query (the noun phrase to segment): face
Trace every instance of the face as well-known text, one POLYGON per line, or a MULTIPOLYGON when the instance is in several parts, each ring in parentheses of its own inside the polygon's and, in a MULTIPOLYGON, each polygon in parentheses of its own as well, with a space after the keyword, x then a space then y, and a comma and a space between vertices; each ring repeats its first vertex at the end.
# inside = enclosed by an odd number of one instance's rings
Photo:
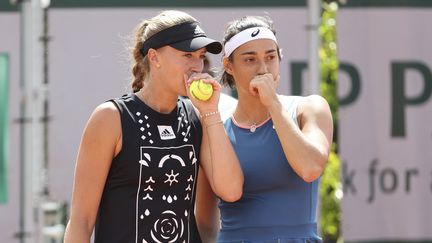
POLYGON ((232 54, 232 61, 230 61, 226 58, 224 58, 224 67, 227 72, 234 77, 236 87, 238 92, 248 92, 250 82, 255 76, 270 73, 272 74, 275 80, 279 73, 279 67, 278 48, 276 44, 273 40, 265 39, 260 39, 248 42, 238 47, 232 54))
POLYGON ((186 91, 184 85, 184 73, 189 77, 193 73, 200 73, 203 69, 205 56, 206 52, 206 48, 202 48, 196 51, 192 52, 184 52, 176 49, 169 46, 165 46, 158 49, 157 52, 157 61, 160 68, 158 68, 158 72, 165 88, 168 88, 173 91, 180 95, 186 95, 186 91))

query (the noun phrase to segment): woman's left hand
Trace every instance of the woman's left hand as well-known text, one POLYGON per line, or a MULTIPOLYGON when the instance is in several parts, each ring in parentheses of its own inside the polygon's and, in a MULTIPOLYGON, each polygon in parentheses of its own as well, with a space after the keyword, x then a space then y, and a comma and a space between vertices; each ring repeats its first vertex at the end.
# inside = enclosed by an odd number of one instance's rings
POLYGON ((279 83, 280 78, 279 74, 275 79, 271 73, 265 73, 267 74, 259 75, 255 76, 251 81, 249 85, 249 91, 250 91, 252 95, 258 95, 260 99, 262 104, 267 107, 271 106, 271 105, 274 101, 278 101, 276 90, 277 87, 279 83))

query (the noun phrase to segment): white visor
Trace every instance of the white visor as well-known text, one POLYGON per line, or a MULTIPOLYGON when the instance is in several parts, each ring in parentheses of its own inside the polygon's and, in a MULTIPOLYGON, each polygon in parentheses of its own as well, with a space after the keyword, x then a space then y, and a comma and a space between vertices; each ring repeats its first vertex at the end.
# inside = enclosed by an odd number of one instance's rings
POLYGON ((270 39, 274 41, 277 45, 277 41, 276 38, 274 34, 270 29, 263 27, 253 27, 244 30, 240 32, 233 36, 230 40, 225 43, 224 50, 225 56, 228 57, 232 54, 232 52, 240 46, 250 41, 260 39, 270 39))

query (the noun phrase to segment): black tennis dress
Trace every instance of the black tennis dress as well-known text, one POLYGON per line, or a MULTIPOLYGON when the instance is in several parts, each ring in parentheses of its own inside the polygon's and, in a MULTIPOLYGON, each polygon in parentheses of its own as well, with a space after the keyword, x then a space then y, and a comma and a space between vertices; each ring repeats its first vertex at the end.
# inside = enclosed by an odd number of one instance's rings
POLYGON ((120 112, 122 132, 122 148, 119 154, 113 159, 100 204, 95 227, 95 243, 148 243, 152 242, 161 243, 171 242, 190 243, 201 242, 196 225, 194 211, 195 194, 199 165, 199 154, 202 135, 202 127, 191 103, 188 99, 179 98, 176 108, 169 114, 160 114, 149 107, 134 94, 127 94, 120 98, 112 100, 120 112))

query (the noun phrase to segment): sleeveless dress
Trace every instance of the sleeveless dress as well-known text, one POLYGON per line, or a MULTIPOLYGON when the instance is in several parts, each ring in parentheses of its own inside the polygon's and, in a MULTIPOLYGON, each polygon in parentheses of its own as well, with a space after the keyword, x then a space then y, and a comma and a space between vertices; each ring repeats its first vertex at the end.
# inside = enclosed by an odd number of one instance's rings
MULTIPOLYGON (((311 183, 306 182, 296 174, 289 164, 286 158, 271 119, 257 127, 255 132, 240 127, 235 124, 231 117, 224 122, 225 128, 240 162, 245 178, 242 198, 234 203, 220 201, 219 206, 221 214, 221 229, 217 242, 267 242, 283 243, 322 242, 317 233, 317 227, 316 214, 319 179, 311 183)), ((288 96, 279 96, 285 108, 297 125, 296 109, 300 97, 288 96)))
POLYGON ((98 212, 95 228, 95 242, 100 243, 189 242, 201 242, 197 229, 195 220, 194 209, 196 186, 199 164, 199 154, 202 135, 202 130, 200 122, 189 100, 185 99, 179 99, 176 107, 170 114, 161 114, 151 109, 134 94, 128 94, 120 98, 112 100, 120 112, 122 133, 122 148, 120 152, 113 160, 104 189, 98 212))

